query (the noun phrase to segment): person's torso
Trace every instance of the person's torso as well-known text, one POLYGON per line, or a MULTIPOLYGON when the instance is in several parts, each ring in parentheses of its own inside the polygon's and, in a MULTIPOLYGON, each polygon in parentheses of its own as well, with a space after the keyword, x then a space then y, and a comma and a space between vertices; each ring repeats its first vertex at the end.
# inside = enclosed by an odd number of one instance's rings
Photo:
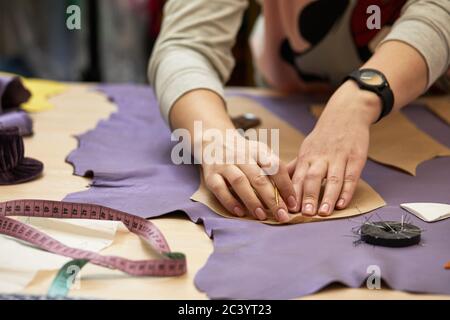
POLYGON ((337 85, 349 73, 370 58, 376 46, 387 33, 392 25, 398 18, 406 0, 285 0, 281 1, 261 0, 263 7, 263 21, 256 27, 252 37, 252 49, 258 70, 268 84, 278 89, 311 91, 325 89, 331 85, 337 85))

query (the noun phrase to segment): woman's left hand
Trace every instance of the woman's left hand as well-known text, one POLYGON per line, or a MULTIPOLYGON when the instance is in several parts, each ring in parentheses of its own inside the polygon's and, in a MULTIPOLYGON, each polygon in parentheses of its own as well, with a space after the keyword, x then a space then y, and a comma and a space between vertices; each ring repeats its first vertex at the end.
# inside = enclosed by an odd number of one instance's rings
POLYGON ((329 215, 333 212, 334 208, 343 209, 347 207, 352 198, 367 158, 369 143, 369 128, 377 119, 381 111, 381 99, 374 93, 362 90, 352 81, 347 81, 335 92, 328 102, 314 129, 305 139, 300 148, 297 158, 289 165, 297 198, 297 209, 305 215, 313 215, 317 214, 325 216, 329 215), (319 199, 322 183, 326 181, 323 196, 319 204, 319 199))

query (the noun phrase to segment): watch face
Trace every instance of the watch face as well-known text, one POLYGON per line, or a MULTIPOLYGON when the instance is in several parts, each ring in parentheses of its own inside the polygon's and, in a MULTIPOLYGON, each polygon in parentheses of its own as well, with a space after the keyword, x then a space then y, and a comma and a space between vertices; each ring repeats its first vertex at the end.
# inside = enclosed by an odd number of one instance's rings
POLYGON ((384 80, 382 76, 378 73, 370 70, 362 70, 360 74, 360 80, 364 83, 368 85, 375 86, 380 86, 384 84, 384 80))

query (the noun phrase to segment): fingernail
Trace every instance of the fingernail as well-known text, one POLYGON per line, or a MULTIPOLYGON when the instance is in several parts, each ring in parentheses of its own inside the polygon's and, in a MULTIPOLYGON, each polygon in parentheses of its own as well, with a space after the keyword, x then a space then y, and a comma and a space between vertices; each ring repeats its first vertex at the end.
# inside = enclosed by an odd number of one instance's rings
POLYGON ((288 204, 290 209, 295 209, 297 205, 297 202, 294 196, 290 195, 292 196, 289 196, 288 200, 288 204))
POLYGON ((263 209, 259 208, 258 207, 255 211, 255 213, 256 217, 260 220, 264 220, 266 219, 266 215, 263 209))
POLYGON ((344 206, 345 202, 345 200, 341 198, 342 199, 339 199, 338 203, 337 201, 337 206, 341 207, 344 206))
POLYGON ((328 203, 324 203, 324 205, 323 203, 320 209, 320 212, 318 213, 328 214, 329 210, 330 207, 328 203))
POLYGON ((277 216, 279 221, 282 222, 288 222, 290 219, 288 214, 286 210, 282 208, 280 208, 277 212, 277 216))
POLYGON ((303 213, 307 214, 308 215, 312 215, 313 213, 313 205, 309 203, 307 204, 305 204, 303 209, 302 212, 303 213))
POLYGON ((233 211, 234 211, 235 214, 240 217, 243 217, 245 213, 244 212, 240 207, 236 206, 233 211))

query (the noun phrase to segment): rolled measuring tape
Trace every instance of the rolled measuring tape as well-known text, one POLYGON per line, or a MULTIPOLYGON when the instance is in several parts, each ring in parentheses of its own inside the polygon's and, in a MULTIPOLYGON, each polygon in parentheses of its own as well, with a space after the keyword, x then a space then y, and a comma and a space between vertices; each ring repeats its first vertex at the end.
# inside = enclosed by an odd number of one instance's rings
POLYGON ((29 243, 43 250, 56 254, 78 260, 85 260, 96 265, 119 270, 127 274, 135 276, 177 276, 186 273, 187 269, 186 259, 184 254, 170 251, 169 245, 163 235, 155 225, 146 219, 139 217, 110 208, 98 205, 66 202, 38 200, 17 200, 0 203, 0 233, 29 243), (116 256, 106 256, 90 251, 67 246, 42 232, 17 220, 9 218, 9 216, 43 217, 50 218, 83 219, 122 221, 129 231, 143 238, 155 251, 161 255, 161 259, 143 260, 131 260, 116 256))
POLYGON ((361 226, 360 233, 361 240, 369 244, 387 247, 405 247, 419 244, 421 239, 421 229, 418 227, 412 224, 396 221, 383 221, 371 222, 373 221, 365 223, 361 226))

